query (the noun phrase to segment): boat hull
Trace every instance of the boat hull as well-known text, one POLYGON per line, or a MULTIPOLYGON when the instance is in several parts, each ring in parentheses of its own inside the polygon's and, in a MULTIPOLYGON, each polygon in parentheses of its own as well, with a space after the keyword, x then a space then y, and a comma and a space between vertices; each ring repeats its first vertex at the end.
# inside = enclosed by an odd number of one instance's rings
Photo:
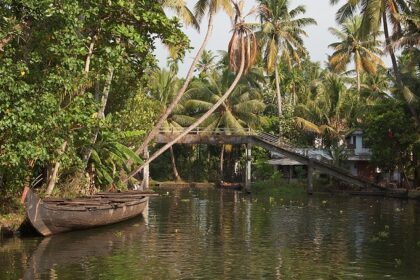
POLYGON ((234 183, 224 182, 220 182, 218 187, 222 189, 240 190, 242 190, 242 188, 243 188, 241 183, 234 183))
POLYGON ((107 204, 99 204, 95 206, 90 205, 86 206, 80 206, 58 205, 45 202, 30 190, 26 196, 25 202, 27 215, 31 223, 38 232, 43 236, 47 236, 63 232, 91 228, 115 223, 129 219, 142 214, 148 202, 148 197, 140 197, 123 203, 107 204))

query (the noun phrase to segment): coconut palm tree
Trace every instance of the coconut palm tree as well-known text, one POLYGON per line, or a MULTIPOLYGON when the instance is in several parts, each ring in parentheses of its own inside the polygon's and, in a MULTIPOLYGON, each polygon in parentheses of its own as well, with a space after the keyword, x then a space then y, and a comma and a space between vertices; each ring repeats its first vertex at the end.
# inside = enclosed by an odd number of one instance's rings
POLYGON ((295 110, 296 118, 295 118, 297 126, 304 130, 317 134, 321 136, 332 144, 343 138, 348 129, 353 126, 362 112, 363 106, 359 95, 355 95, 352 91, 347 88, 348 80, 344 77, 330 72, 326 72, 321 79, 317 81, 311 94, 305 102, 297 105, 295 110))
POLYGON ((162 0, 161 5, 165 8, 167 8, 176 12, 176 13, 181 19, 184 23, 193 27, 199 31, 200 27, 199 23, 193 13, 188 7, 185 2, 187 1, 183 0, 162 0))
POLYGON ((363 19, 359 16, 347 19, 342 25, 341 30, 334 28, 329 28, 330 32, 341 40, 331 44, 328 46, 333 49, 334 53, 329 58, 329 62, 330 66, 334 72, 341 72, 345 71, 347 65, 352 61, 354 62, 357 81, 357 89, 360 93, 361 85, 360 75, 363 71, 372 74, 376 74, 379 65, 385 67, 385 65, 380 56, 383 52, 378 48, 379 43, 373 36, 368 35, 362 38, 359 31, 363 19))
POLYGON ((127 182, 129 178, 140 172, 143 168, 177 142, 201 124, 208 118, 221 106, 234 90, 241 79, 242 75, 248 71, 255 62, 257 51, 257 44, 255 35, 251 27, 245 22, 245 18, 254 12, 255 12, 255 9, 245 15, 243 12, 243 1, 236 2, 232 1, 234 8, 235 14, 233 18, 233 33, 230 41, 228 50, 230 67, 236 74, 235 78, 230 86, 215 104, 205 113, 201 116, 191 125, 171 141, 158 150, 139 167, 134 170, 123 182, 127 182))
POLYGON ((261 31, 259 35, 263 47, 265 67, 270 74, 274 71, 276 93, 278 105, 278 116, 282 117, 282 99, 280 87, 280 79, 278 71, 278 65, 282 60, 291 70, 293 61, 299 63, 301 57, 306 56, 307 51, 304 46, 302 37, 307 35, 303 28, 311 24, 316 24, 315 20, 311 18, 296 18, 307 11, 304 6, 299 6, 289 11, 289 0, 262 0, 258 1, 261 6, 259 17, 261 22, 261 31))
MULTIPOLYGON (((257 128, 260 122, 260 117, 257 115, 262 112, 265 107, 261 93, 258 89, 252 88, 242 80, 233 91, 230 97, 224 101, 218 109, 202 123, 202 130, 210 132, 222 127, 228 131, 235 131, 235 133, 245 133, 247 128, 257 128)), ((229 87, 235 77, 232 73, 227 70, 222 73, 212 72, 206 81, 199 81, 192 83, 191 88, 188 93, 189 97, 185 103, 185 108, 194 118, 198 118, 206 112, 222 97, 224 93, 229 87)))
POLYGON ((198 0, 195 5, 195 16, 197 21, 200 22, 203 18, 206 13, 208 14, 208 25, 207 32, 201 45, 199 49, 190 66, 189 70, 182 86, 178 91, 176 95, 165 111, 160 117, 158 121, 143 142, 136 151, 136 154, 141 154, 152 140, 153 140, 168 117, 174 109, 181 99, 187 89, 189 84, 192 79, 193 73, 199 60, 201 57, 212 33, 214 16, 216 12, 222 9, 229 15, 232 13, 232 8, 231 1, 227 0, 198 0))
POLYGON ((410 49, 415 48, 419 49, 420 45, 420 1, 416 0, 412 0, 407 2, 408 8, 404 14, 400 15, 399 19, 403 27, 402 32, 398 34, 394 34, 392 37, 392 42, 389 47, 396 49, 406 48, 410 49))
MULTIPOLYGON (((150 96, 159 101, 163 107, 163 111, 171 103, 177 92, 182 85, 182 81, 176 75, 176 71, 177 69, 176 64, 171 63, 170 70, 162 69, 153 70, 150 74, 149 91, 150 96)), ((184 111, 185 111, 183 101, 181 100, 168 117, 162 127, 163 128, 168 131, 182 129, 182 127, 195 121, 195 119, 185 114, 184 111)), ((174 154, 173 147, 170 147, 171 162, 175 180, 180 181, 182 180, 177 169, 175 156, 174 154)))
MULTIPOLYGON (((354 16, 357 11, 361 9, 362 19, 360 32, 362 37, 371 34, 376 35, 380 29, 380 25, 382 21, 386 44, 389 45, 391 36, 389 32, 388 21, 388 16, 393 24, 394 32, 401 32, 401 28, 399 18, 401 12, 407 9, 406 1, 402 0, 347 0, 345 4, 341 7, 339 9, 336 16, 337 21, 341 23, 354 16)), ((397 81, 399 84, 401 79, 399 74, 398 67, 395 55, 391 48, 389 52, 392 62, 397 81)), ((340 0, 329 0, 332 5, 337 4, 340 0)))
MULTIPOLYGON (((216 131, 221 128, 226 129, 225 133, 245 134, 247 128, 257 128, 261 122, 259 115, 263 112, 265 105, 262 99, 262 93, 259 88, 252 87, 247 81, 246 77, 249 73, 243 76, 241 80, 228 99, 226 99, 218 109, 206 120, 202 124, 202 130, 211 132, 216 131)), ((235 75, 226 68, 221 73, 214 71, 204 80, 197 80, 191 84, 191 88, 188 93, 189 98, 185 103, 185 107, 187 111, 191 111, 192 115, 197 118, 207 111, 210 108, 221 98, 223 94, 229 87, 235 77, 235 75)), ((225 147, 227 145, 222 145, 220 161, 221 171, 223 175, 223 163, 225 147)))
POLYGON ((378 99, 389 98, 389 88, 392 88, 392 78, 386 69, 382 68, 377 73, 373 74, 363 74, 361 77, 361 96, 365 98, 367 102, 373 105, 378 99))
MULTIPOLYGON (((410 14, 410 6, 408 5, 406 0, 347 0, 345 4, 341 7, 339 9, 336 16, 337 21, 342 23, 348 18, 353 16, 357 11, 361 10, 362 20, 360 32, 363 37, 369 34, 377 35, 382 22, 385 40, 387 46, 391 44, 391 36, 388 24, 388 17, 392 24, 394 36, 392 37, 399 37, 402 33, 401 20, 401 14, 410 14)), ((394 48, 391 47, 386 49, 390 55, 397 87, 400 93, 402 93, 406 101, 407 106, 416 124, 416 127, 420 127, 420 121, 417 112, 412 103, 414 95, 409 88, 405 86, 402 80, 401 74, 394 51, 394 48)), ((332 5, 337 4, 340 0, 329 0, 332 5)))
POLYGON ((210 49, 209 51, 205 50, 203 53, 201 58, 197 65, 196 71, 199 72, 200 77, 203 78, 208 74, 214 69, 218 66, 217 65, 216 61, 217 57, 210 49))

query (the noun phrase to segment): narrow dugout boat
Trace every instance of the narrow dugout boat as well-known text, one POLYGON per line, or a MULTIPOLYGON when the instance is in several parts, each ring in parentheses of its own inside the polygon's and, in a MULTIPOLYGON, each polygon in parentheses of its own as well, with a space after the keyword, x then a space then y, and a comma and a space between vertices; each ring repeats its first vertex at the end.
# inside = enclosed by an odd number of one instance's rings
POLYGON ((219 188, 225 189, 240 190, 242 189, 242 185, 241 183, 229 182, 220 181, 219 188))
POLYGON ((153 193, 147 193, 140 191, 131 191, 115 193, 109 192, 103 192, 90 196, 72 199, 41 199, 30 189, 26 187, 22 196, 22 202, 24 202, 26 207, 27 216, 34 227, 41 235, 46 236, 68 231, 91 228, 115 223, 129 219, 139 215, 143 212, 150 196, 157 196, 153 193))

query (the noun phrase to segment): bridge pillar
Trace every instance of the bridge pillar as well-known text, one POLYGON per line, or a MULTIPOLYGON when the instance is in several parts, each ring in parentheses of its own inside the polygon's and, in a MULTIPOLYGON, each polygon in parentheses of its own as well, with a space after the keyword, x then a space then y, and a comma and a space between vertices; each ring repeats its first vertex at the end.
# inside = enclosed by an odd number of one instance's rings
POLYGON ((311 160, 309 160, 307 167, 307 193, 311 195, 313 194, 313 164, 311 160))
POLYGON ((251 192, 251 174, 252 154, 251 155, 252 148, 252 144, 248 143, 246 147, 246 158, 245 183, 245 191, 250 192, 251 192))
MULTIPOLYGON (((143 173, 143 184, 142 182, 143 189, 149 189, 149 164, 147 164, 144 166, 143 173)), ((149 157, 149 151, 147 145, 144 150, 144 160, 147 160, 149 157)))

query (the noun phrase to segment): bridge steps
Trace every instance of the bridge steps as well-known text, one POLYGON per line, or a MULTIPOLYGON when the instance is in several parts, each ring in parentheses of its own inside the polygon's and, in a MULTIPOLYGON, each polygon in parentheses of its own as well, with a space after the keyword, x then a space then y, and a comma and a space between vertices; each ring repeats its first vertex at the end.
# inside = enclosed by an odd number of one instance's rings
MULTIPOLYGON (((385 188, 363 178, 350 174, 348 170, 340 168, 329 163, 308 157, 293 150, 295 147, 289 143, 284 139, 280 139, 276 136, 265 132, 259 132, 248 129, 240 130, 218 129, 214 131, 206 131, 198 128, 192 131, 178 142, 181 144, 247 144, 247 153, 250 153, 249 149, 249 145, 256 145, 264 148, 269 151, 281 154, 288 158, 299 162, 309 167, 308 170, 316 169, 348 184, 360 187, 366 189, 384 190, 385 188)), ((163 130, 156 136, 156 143, 167 143, 183 131, 178 129, 176 130, 163 130)), ((311 182, 311 171, 308 174, 308 185, 313 185, 311 182)), ((311 186, 308 187, 308 193, 310 190, 311 186)), ((246 174, 247 179, 250 174, 246 174)))

